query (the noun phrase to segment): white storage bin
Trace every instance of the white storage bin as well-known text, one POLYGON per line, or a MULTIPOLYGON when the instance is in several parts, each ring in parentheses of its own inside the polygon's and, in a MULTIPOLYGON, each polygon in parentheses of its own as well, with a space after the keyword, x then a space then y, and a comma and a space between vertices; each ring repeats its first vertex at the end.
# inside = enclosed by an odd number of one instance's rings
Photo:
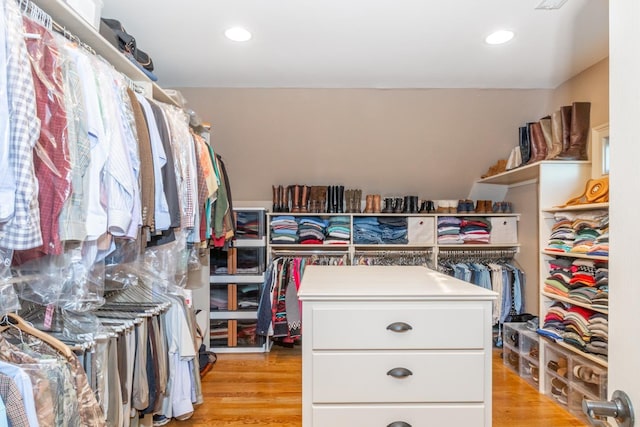
POLYGON ((490 220, 491 224, 490 239, 491 244, 518 244, 517 227, 517 217, 491 217, 490 220))
POLYGON ((435 232, 434 217, 408 217, 408 244, 434 244, 434 236, 435 232))
POLYGON ((66 3, 82 18, 98 31, 100 27, 100 21, 103 4, 102 0, 66 0, 66 3))

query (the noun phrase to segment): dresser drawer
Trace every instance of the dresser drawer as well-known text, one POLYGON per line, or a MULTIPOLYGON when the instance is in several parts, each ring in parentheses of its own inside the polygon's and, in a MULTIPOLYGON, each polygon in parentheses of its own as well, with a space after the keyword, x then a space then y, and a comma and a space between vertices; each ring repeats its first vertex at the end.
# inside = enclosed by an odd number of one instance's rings
POLYGON ((417 427, 451 426, 458 427, 483 427, 485 420, 485 408, 483 404, 452 405, 435 404, 435 405, 312 405, 313 427, 352 427, 356 426, 377 427, 387 427, 395 422, 405 422, 406 426, 417 427))
POLYGON ((430 352, 422 351, 388 352, 379 351, 359 352, 313 352, 312 357, 312 403, 338 403, 342 402, 361 403, 392 403, 396 402, 413 403, 436 402, 483 402, 485 398, 485 353, 481 351, 454 352, 450 351, 430 352), (404 368, 412 374, 402 377, 395 377, 389 374, 394 368, 404 368))
POLYGON ((403 303, 373 303, 330 305, 315 305, 312 310, 312 349, 482 349, 485 345, 485 338, 486 323, 490 321, 485 315, 490 309, 490 301, 484 305, 478 302, 450 304, 436 303, 423 304, 403 303), (395 327, 401 329, 394 332, 395 327))

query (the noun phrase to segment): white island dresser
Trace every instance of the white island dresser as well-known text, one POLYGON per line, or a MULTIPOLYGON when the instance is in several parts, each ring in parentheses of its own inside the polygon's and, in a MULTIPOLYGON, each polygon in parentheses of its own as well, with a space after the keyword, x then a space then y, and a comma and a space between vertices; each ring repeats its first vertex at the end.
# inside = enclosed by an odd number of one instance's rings
POLYGON ((307 266, 298 293, 303 306, 302 374, 303 427, 491 427, 491 362, 492 343, 491 312, 496 293, 423 267, 391 266, 307 266))

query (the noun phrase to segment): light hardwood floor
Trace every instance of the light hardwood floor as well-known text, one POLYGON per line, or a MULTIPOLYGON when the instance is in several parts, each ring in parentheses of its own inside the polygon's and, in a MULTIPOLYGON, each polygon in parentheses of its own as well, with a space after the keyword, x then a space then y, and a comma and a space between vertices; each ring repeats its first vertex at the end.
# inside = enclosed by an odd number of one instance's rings
MULTIPOLYGON (((173 421, 167 426, 244 426, 299 427, 301 423, 301 347, 285 348, 274 346, 271 352, 266 354, 218 354, 218 362, 203 380, 204 404, 197 407, 193 417, 186 421, 173 421)), ((586 426, 583 422, 562 409, 546 396, 540 394, 514 373, 504 366, 500 357, 501 350, 495 349, 493 356, 493 427, 553 427, 586 426)))

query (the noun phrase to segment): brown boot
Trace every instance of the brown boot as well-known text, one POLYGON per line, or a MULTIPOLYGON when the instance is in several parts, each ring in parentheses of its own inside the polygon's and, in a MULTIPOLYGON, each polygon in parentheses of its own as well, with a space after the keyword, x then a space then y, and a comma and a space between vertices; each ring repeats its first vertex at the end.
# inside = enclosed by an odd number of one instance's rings
POLYGON ((560 109, 561 113, 562 129, 562 150, 561 154, 565 152, 569 149, 570 141, 571 124, 572 114, 572 106, 562 106, 560 109))
POLYGON ((547 116, 540 119, 539 121, 542 131, 546 145, 546 157, 547 159, 552 148, 552 132, 551 117, 547 116))
POLYGON ((533 122, 529 124, 530 132, 530 138, 531 156, 529 162, 526 164, 532 164, 540 161, 546 159, 547 155, 547 147, 546 143, 540 122, 533 122))
POLYGON ((552 114, 551 122, 552 130, 552 145, 547 157, 548 160, 556 159, 556 157, 562 153, 563 149, 563 134, 562 115, 561 110, 558 110, 552 114))
POLYGON ((590 127, 590 102, 573 102, 572 109, 570 134, 569 143, 569 147, 558 156, 558 159, 565 160, 588 160, 587 149, 587 144, 590 127))
POLYGON ((373 212, 376 213, 380 213, 381 211, 381 195, 379 194, 375 194, 373 197, 373 212))
POLYGON ((366 196, 366 204, 365 208, 364 213, 373 213, 374 209, 373 208, 373 200, 374 196, 370 194, 369 194, 367 195, 366 196))
POLYGON ((291 191, 291 213, 299 213, 300 211, 300 194, 301 186, 299 185, 292 185, 291 187, 290 185, 291 191))
POLYGON ((301 185, 300 188, 300 212, 303 213, 307 213, 309 212, 308 207, 308 201, 309 197, 310 187, 305 185, 301 185))
POLYGON ((359 190, 355 190, 354 194, 353 203, 354 213, 361 213, 362 190, 358 189, 359 190))
POLYGON ((278 189, 279 197, 279 212, 289 212, 289 187, 283 187, 281 184, 278 189))
POLYGON ((345 212, 348 213, 352 213, 353 211, 353 190, 349 189, 346 189, 344 193, 345 205, 345 212))

